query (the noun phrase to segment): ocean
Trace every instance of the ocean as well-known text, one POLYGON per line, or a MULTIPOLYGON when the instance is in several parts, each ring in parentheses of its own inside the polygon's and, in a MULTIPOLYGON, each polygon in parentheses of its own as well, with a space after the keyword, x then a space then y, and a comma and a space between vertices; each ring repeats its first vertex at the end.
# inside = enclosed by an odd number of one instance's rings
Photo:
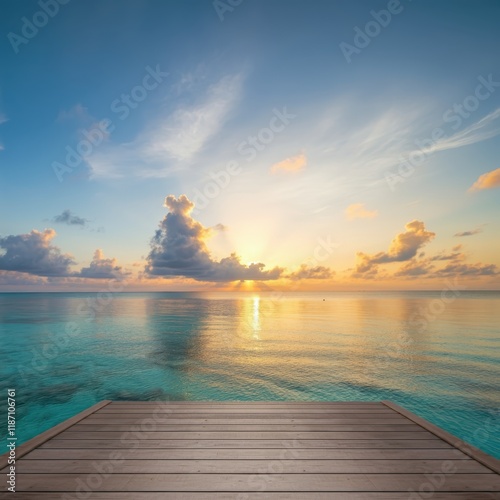
POLYGON ((5 436, 7 424, 7 389, 15 389, 17 445, 101 400, 183 400, 368 401, 391 400, 500 459, 500 291, 458 291, 451 286, 440 292, 239 293, 0 293, 0 396, 5 417, 0 417, 0 432, 5 436))

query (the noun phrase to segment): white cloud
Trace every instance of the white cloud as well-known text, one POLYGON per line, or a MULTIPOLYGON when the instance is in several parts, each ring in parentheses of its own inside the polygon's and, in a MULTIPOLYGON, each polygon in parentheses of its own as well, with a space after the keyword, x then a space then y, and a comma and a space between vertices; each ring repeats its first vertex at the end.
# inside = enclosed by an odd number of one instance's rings
MULTIPOLYGON (((413 105, 399 103, 385 109, 381 108, 376 111, 366 111, 363 115, 363 123, 348 115, 348 110, 338 106, 333 107, 337 118, 329 122, 329 127, 324 126, 325 120, 319 117, 318 122, 322 127, 310 129, 315 133, 321 129, 321 136, 315 140, 311 138, 315 143, 314 147, 306 144, 309 150, 317 150, 323 144, 324 163, 328 163, 330 170, 338 170, 339 175, 336 179, 336 184, 343 181, 349 182, 355 171, 358 183, 386 182, 380 178, 380 173, 395 167, 408 158, 412 152, 418 151, 415 141, 423 142, 432 135, 432 130, 425 124, 432 123, 433 109, 420 103, 413 105)), ((436 152, 463 147, 486 140, 500 134, 500 127, 496 125, 500 114, 500 107, 464 129, 434 142, 421 150, 428 155, 436 152)), ((352 109, 351 115, 359 115, 355 101, 349 101, 352 109)), ((326 112, 331 113, 329 108, 326 112)))
MULTIPOLYGON (((4 113, 0 112, 0 125, 8 121, 8 119, 6 115, 4 113)), ((6 150, 5 149, 4 144, 0 142, 0 151, 6 150)))
POLYGON ((217 83, 207 89, 206 97, 199 103, 179 108, 163 123, 159 127, 148 148, 147 152, 153 156, 172 158, 182 161, 189 161, 199 152, 210 139, 218 133, 240 95, 241 91, 242 78, 239 74, 224 77, 217 83))
POLYGON ((242 74, 226 75, 216 83, 208 87, 200 98, 193 103, 178 106, 168 117, 159 120, 130 143, 103 146, 87 159, 93 178, 116 178, 124 176, 153 177, 165 177, 184 167, 198 155, 221 130, 239 100, 243 79, 242 74))
POLYGON ((495 128, 491 128, 491 126, 500 116, 500 107, 478 121, 462 130, 448 137, 440 139, 434 143, 434 145, 423 151, 432 152, 440 151, 462 147, 486 140, 500 134, 500 127, 495 128))

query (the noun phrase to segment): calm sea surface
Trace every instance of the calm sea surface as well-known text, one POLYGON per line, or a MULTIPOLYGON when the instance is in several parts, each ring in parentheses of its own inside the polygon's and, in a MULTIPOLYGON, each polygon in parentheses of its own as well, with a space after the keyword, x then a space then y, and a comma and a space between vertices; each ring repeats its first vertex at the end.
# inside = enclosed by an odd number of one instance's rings
POLYGON ((23 442, 102 399, 123 400, 281 400, 300 401, 392 400, 500 459, 500 292, 461 292, 457 298, 454 293, 426 292, 287 294, 281 297, 263 294, 128 293, 99 296, 95 293, 0 293, 0 396, 5 415, 0 417, 0 432, 5 437, 7 387, 16 389, 18 439, 23 442))

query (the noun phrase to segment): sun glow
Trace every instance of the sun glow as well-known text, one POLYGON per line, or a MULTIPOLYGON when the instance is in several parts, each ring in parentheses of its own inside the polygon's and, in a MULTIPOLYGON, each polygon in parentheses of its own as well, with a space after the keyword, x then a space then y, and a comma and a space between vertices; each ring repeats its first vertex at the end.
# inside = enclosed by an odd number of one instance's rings
POLYGON ((260 298, 257 296, 253 298, 253 319, 252 323, 253 331, 253 338, 257 339, 261 338, 259 337, 260 325, 260 298))

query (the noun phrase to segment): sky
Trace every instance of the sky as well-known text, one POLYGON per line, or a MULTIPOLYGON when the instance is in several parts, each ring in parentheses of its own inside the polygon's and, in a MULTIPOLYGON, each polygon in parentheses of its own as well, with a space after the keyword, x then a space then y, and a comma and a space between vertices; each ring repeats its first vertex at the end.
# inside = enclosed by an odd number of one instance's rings
POLYGON ((38 0, 2 0, 0 10, 0 291, 188 290, 445 290, 452 284, 467 289, 500 289, 500 69, 498 60, 500 3, 492 0, 345 1, 309 0, 38 0))

